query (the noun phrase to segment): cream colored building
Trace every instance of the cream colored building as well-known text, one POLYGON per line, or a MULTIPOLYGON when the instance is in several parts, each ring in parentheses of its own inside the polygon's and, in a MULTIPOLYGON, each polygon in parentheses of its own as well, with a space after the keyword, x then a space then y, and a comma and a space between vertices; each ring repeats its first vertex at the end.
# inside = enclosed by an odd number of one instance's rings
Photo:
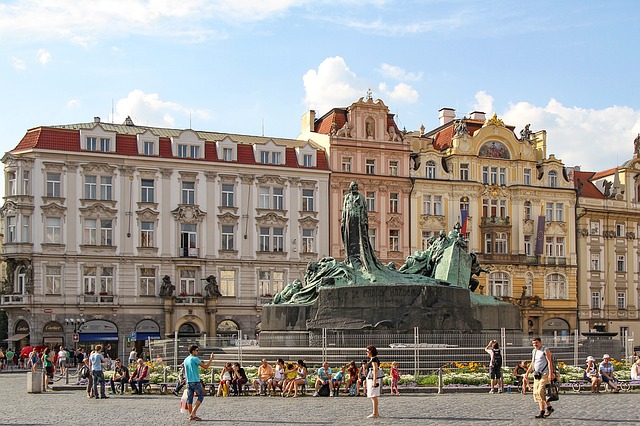
POLYGON ((638 237, 640 230, 640 134, 635 142, 633 157, 619 167, 599 172, 575 171, 574 176, 578 193, 577 218, 579 273, 578 283, 580 326, 582 332, 617 334, 624 342, 633 337, 636 347, 640 338, 639 304, 640 300, 640 246, 638 237))
POLYGON ((405 141, 386 105, 379 99, 374 101, 370 94, 365 98, 361 98, 346 108, 334 108, 319 118, 315 118, 315 111, 309 111, 303 118, 300 140, 314 142, 326 150, 331 171, 330 191, 327 206, 330 217, 329 238, 331 256, 341 260, 345 258, 340 229, 343 196, 353 180, 359 184, 359 192, 366 198, 369 221, 370 241, 378 257, 384 263, 393 262, 398 266, 402 264, 409 252, 410 224, 411 220, 409 204, 411 185, 409 170, 410 145, 405 141))
POLYGON ((124 338, 141 340, 179 334, 186 336, 212 336, 241 328, 247 337, 259 333, 261 306, 287 283, 302 276, 308 262, 329 253, 328 241, 319 234, 328 228, 328 210, 322 205, 329 197, 329 171, 324 150, 314 143, 286 139, 137 126, 129 119, 122 125, 103 123, 97 118, 91 123, 31 128, 17 146, 3 157, 6 186, 2 215, 5 230, 3 254, 8 266, 1 307, 9 313, 9 335, 19 344, 74 344, 111 343, 121 353, 124 338), (216 276, 221 297, 207 297, 206 277, 216 276), (170 296, 162 296, 170 285, 176 287, 170 296))
POLYGON ((576 288, 577 266, 575 242, 575 193, 572 182, 562 162, 547 152, 546 131, 530 132, 527 126, 518 138, 512 126, 506 125, 495 115, 487 120, 484 113, 474 111, 468 118, 456 119, 454 109, 440 109, 440 126, 430 131, 422 130, 408 134, 406 138, 412 145, 412 177, 414 185, 411 195, 411 217, 415 218, 411 239, 411 250, 422 250, 428 246, 429 239, 443 230, 448 231, 467 214, 466 230, 470 252, 478 253, 481 264, 491 267, 490 273, 480 275, 480 285, 476 291, 521 305, 522 331, 531 334, 570 334, 577 328, 577 295, 576 288))

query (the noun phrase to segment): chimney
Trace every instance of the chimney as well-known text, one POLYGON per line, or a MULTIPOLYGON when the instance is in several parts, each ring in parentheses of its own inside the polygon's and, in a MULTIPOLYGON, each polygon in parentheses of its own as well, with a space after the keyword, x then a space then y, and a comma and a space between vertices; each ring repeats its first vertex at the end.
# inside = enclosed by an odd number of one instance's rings
POLYGON ((440 125, 444 125, 454 120, 455 116, 455 110, 451 108, 441 108, 439 111, 439 116, 440 125))
POLYGON ((483 121, 483 122, 486 121, 486 117, 485 112, 477 111, 473 111, 470 115, 470 119, 472 120, 483 121))
POLYGON ((93 121, 95 122, 93 123, 100 123, 101 121, 100 117, 96 116, 95 116, 93 121))
POLYGON ((314 126, 315 124, 315 114, 316 114, 315 110, 309 110, 308 112, 303 115, 301 124, 302 132, 314 132, 315 130, 314 126))

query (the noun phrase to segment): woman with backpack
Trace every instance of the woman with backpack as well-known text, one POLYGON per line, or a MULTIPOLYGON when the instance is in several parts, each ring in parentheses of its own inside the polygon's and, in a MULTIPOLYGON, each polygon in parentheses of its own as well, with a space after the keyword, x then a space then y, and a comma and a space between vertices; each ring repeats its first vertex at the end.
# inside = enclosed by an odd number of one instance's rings
POLYGON ((485 350, 490 356, 492 358, 490 360, 489 371, 491 382, 491 388, 490 393, 493 394, 495 393, 495 385, 497 380, 498 386, 497 393, 502 393, 503 389, 502 364, 502 357, 498 342, 495 340, 491 340, 486 347, 485 350))

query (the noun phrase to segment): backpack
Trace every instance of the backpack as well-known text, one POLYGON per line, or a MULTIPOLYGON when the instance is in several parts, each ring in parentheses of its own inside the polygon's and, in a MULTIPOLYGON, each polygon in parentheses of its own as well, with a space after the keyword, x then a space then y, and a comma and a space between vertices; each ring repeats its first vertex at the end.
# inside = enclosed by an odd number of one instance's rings
POLYGON ((352 396, 356 396, 357 392, 356 388, 356 384, 355 383, 351 385, 349 389, 349 395, 352 396))
POLYGON ((80 369, 78 373, 80 377, 84 379, 88 379, 90 374, 89 368, 85 365, 83 365, 80 369))
POLYGON ((321 386, 318 392, 318 395, 321 396, 325 397, 329 396, 330 392, 329 385, 328 383, 322 386, 321 386))
POLYGON ((501 369, 502 365, 502 359, 501 350, 499 349, 492 349, 493 353, 493 361, 491 365, 491 367, 495 368, 496 369, 501 369))

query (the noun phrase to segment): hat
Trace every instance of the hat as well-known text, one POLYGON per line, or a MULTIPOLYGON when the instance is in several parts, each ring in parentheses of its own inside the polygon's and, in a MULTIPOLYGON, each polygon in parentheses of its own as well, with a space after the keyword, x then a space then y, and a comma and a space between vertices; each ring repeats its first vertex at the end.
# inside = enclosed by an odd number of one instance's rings
POLYGON ((595 362, 595 358, 592 356, 588 356, 586 360, 588 363, 588 361, 592 361, 595 362))
POLYGON ((610 355, 608 354, 604 354, 603 356, 603 360, 604 359, 610 358, 610 355))

